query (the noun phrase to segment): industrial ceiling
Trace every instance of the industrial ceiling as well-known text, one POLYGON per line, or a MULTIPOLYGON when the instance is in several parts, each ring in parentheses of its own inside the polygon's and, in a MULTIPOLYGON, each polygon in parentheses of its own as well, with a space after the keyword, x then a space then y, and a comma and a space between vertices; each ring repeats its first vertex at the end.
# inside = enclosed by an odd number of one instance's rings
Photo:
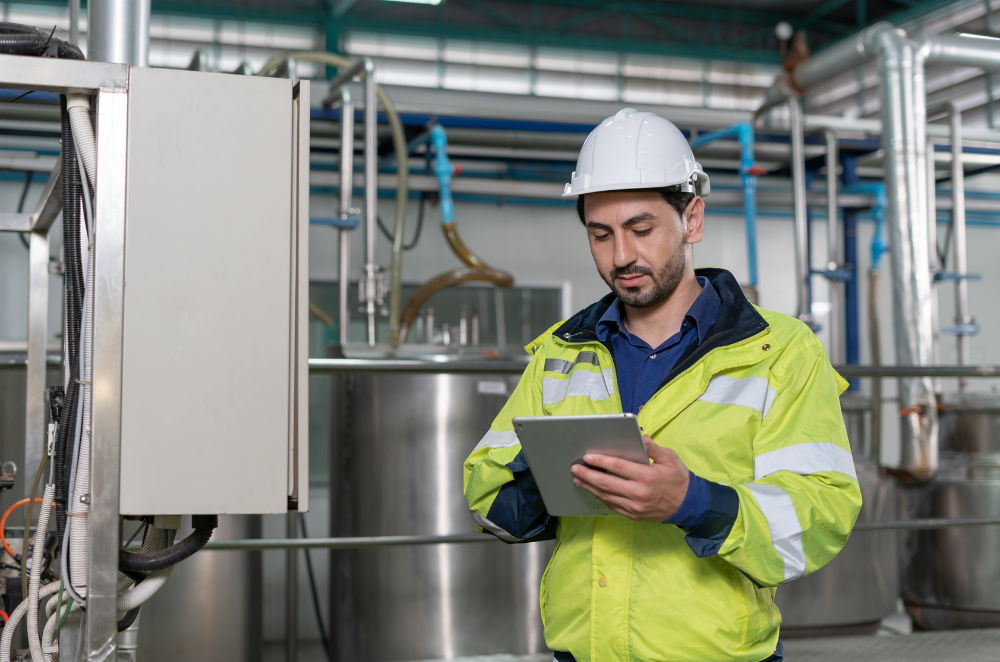
POLYGON ((775 25, 783 20, 806 32, 813 52, 880 19, 900 23, 947 4, 951 0, 701 0, 684 2, 645 0, 612 1, 600 0, 442 0, 434 6, 431 0, 411 0, 407 3, 376 0, 152 0, 153 13, 251 20, 315 26, 326 34, 329 49, 344 31, 362 31, 564 47, 769 63, 779 62, 775 25))

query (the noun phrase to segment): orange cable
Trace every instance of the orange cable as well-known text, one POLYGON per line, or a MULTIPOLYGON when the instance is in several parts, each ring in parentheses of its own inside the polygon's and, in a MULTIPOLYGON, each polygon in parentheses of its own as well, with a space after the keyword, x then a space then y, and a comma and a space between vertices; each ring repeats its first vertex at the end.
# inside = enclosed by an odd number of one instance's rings
MULTIPOLYGON (((5 532, 5 524, 8 517, 14 510, 23 505, 25 505, 31 500, 26 498, 15 503, 6 510, 0 519, 0 545, 11 557, 16 559, 17 556, 7 543, 5 532)), ((35 503, 44 503, 43 498, 35 498, 35 503)), ((52 502, 52 507, 55 508, 56 504, 52 502)), ((6 622, 6 614, 4 614, 4 619, 6 622)), ((30 527, 30 523, 25 524, 30 527)))

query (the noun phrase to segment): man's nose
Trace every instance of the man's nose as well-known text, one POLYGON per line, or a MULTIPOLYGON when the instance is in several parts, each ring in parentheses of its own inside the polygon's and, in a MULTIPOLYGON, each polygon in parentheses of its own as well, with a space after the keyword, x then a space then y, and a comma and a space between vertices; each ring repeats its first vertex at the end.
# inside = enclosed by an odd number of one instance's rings
POLYGON ((621 232, 616 233, 614 261, 615 267, 620 268, 627 266, 633 263, 638 259, 632 243, 628 238, 628 233, 619 231, 621 232))

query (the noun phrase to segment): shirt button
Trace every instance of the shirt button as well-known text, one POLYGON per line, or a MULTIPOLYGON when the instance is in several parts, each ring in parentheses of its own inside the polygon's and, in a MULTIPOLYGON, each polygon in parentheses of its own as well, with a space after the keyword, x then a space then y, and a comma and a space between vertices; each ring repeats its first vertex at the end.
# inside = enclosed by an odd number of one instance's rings
POLYGON ((606 586, 608 582, 607 578, 602 576, 599 580, 598 583, 601 588, 606 587, 606 586))
POLYGON ((649 357, 651 360, 656 358, 658 354, 654 353, 649 356, 649 357))

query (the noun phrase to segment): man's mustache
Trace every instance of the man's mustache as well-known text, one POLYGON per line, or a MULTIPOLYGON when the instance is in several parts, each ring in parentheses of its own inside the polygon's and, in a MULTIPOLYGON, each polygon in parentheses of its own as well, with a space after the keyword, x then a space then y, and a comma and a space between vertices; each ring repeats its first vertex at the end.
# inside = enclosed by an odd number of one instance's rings
POLYGON ((612 281, 625 276, 644 275, 653 276, 653 273, 651 269, 646 267, 633 264, 625 267, 612 269, 610 273, 610 277, 612 281))

